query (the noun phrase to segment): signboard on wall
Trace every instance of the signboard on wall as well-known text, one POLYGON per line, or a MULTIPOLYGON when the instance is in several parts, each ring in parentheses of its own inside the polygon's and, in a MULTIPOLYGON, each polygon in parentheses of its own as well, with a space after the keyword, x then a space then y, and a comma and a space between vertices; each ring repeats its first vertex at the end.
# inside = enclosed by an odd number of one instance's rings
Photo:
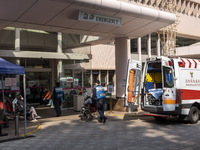
POLYGON ((66 80, 68 83, 73 83, 73 77, 67 77, 66 80))
POLYGON ((78 83, 79 79, 78 78, 74 78, 74 86, 78 86, 78 83))
POLYGON ((79 14, 79 20, 84 21, 92 22, 96 23, 100 23, 112 25, 117 26, 121 26, 121 18, 117 18, 113 17, 100 15, 92 13, 80 11, 79 14))
POLYGON ((114 91, 114 86, 112 85, 108 85, 107 88, 107 92, 109 93, 113 93, 114 91))

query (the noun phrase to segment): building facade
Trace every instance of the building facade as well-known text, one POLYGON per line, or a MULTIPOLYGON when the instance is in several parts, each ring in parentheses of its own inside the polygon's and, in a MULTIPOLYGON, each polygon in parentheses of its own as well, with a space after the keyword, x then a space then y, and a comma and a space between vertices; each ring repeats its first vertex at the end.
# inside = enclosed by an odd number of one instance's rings
MULTIPOLYGON (((121 82, 117 82, 116 74, 122 74, 121 70, 116 72, 116 63, 120 64, 119 59, 127 56, 116 53, 116 45, 121 43, 116 40, 123 37, 104 37, 104 35, 100 36, 87 35, 86 29, 84 33, 78 34, 78 32, 72 33, 70 30, 69 33, 63 32, 51 32, 43 30, 35 30, 26 28, 20 27, 9 27, 5 28, 0 31, 0 56, 10 61, 25 66, 27 79, 27 85, 30 101, 35 96, 39 99, 44 88, 52 89, 56 80, 62 81, 62 85, 68 93, 72 89, 86 88, 91 89, 95 80, 100 80, 102 85, 106 90, 107 85, 114 85, 115 89, 113 95, 116 95, 116 87, 124 88, 125 80, 124 76, 120 77, 121 82)), ((175 23, 169 27, 163 28, 152 32, 148 31, 148 33, 140 37, 129 37, 128 47, 131 58, 143 61, 147 58, 150 57, 165 55, 174 55, 193 58, 193 57, 197 58, 200 57, 198 50, 198 43, 200 39, 200 30, 198 27, 200 23, 199 17, 200 15, 200 3, 196 0, 168 0, 120 0, 123 2, 127 4, 127 5, 142 6, 142 8, 149 8, 152 10, 165 11, 176 15, 177 17, 175 23)), ((123 97, 123 94, 119 94, 119 97, 123 97)), ((149 16, 150 19, 153 16, 149 16)), ((119 92, 122 89, 118 89, 119 92)))

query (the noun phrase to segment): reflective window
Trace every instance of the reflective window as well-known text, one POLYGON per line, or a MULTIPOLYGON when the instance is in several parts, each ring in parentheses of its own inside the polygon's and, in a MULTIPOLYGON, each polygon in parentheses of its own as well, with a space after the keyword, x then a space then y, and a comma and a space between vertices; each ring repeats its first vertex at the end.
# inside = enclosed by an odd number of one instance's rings
POLYGON ((177 37, 176 43, 176 47, 188 46, 196 43, 200 42, 200 40, 187 38, 181 37, 177 37))
POLYGON ((13 29, 9 29, 11 30, 0 30, 0 49, 8 50, 12 50, 15 49, 15 30, 13 29))
POLYGON ((172 69, 167 67, 163 67, 164 77, 164 87, 166 87, 170 88, 174 86, 174 82, 172 73, 172 69))
POLYGON ((65 69, 64 72, 64 77, 73 77, 73 72, 74 71, 70 70, 65 69))
POLYGON ((137 53, 137 49, 138 45, 137 43, 137 39, 131 39, 131 53, 137 53))
MULTIPOLYGON (((93 84, 97 81, 98 79, 99 81, 99 70, 93 70, 92 72, 93 84)), ((93 86, 94 86, 95 85, 93 85, 93 86)))
POLYGON ((91 71, 89 70, 85 71, 84 72, 84 87, 91 87, 91 71))
POLYGON ((114 85, 114 77, 115 71, 114 70, 110 70, 108 76, 109 74, 109 79, 108 84, 110 85, 114 85))
POLYGON ((107 71, 106 70, 102 70, 101 73, 101 86, 105 87, 106 86, 106 82, 107 80, 106 79, 107 75, 107 71))
POLYGON ((151 36, 151 53, 155 55, 157 54, 157 41, 158 37, 157 33, 152 33, 151 36))
POLYGON ((20 32, 20 47, 21 51, 44 51, 45 49, 45 52, 56 52, 57 50, 57 33, 55 32, 47 32, 39 30, 23 29, 20 32))
POLYGON ((31 59, 20 59, 20 65, 21 65, 27 68, 50 68, 51 66, 50 60, 48 59, 33 59, 29 58, 31 59))
POLYGON ((80 70, 75 70, 74 75, 74 87, 82 87, 82 71, 80 70))
POLYGON ((51 73, 49 72, 26 72, 26 73, 27 95, 28 102, 33 102, 31 103, 38 102, 42 103, 41 98, 41 97, 43 93, 45 88, 50 89, 51 85, 51 73))

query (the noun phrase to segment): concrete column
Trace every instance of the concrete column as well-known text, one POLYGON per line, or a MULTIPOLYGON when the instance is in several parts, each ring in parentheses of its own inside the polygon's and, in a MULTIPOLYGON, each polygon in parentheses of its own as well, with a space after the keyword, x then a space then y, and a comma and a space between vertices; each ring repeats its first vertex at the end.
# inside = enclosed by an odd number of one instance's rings
MULTIPOLYGON (((20 28, 15 28, 15 51, 20 51, 20 28)), ((16 75, 16 79, 19 84, 20 81, 20 76, 18 75, 16 75)), ((19 65, 20 65, 20 59, 16 59, 16 64, 19 65)))
MULTIPOLYGON (((57 53, 62 53, 62 34, 63 33, 59 32, 57 34, 57 39, 58 43, 57 48, 57 53)), ((59 78, 63 76, 63 69, 62 60, 59 60, 57 66, 57 77, 59 81, 59 78)))
POLYGON ((57 42, 58 40, 57 51, 58 53, 62 53, 62 34, 63 33, 59 32, 57 34, 57 42))
POLYGON ((157 56, 160 57, 161 56, 160 51, 160 33, 158 33, 157 44, 157 56))
POLYGON ((98 80, 100 81, 101 84, 101 71, 99 70, 98 80))
POLYGON ((116 96, 119 97, 124 97, 125 91, 125 83, 127 71, 128 58, 129 59, 131 58, 130 43, 130 39, 124 38, 118 38, 116 39, 115 40, 115 52, 116 74, 116 96))
POLYGON ((15 51, 20 51, 20 28, 15 28, 15 51))
POLYGON ((93 79, 92 70, 90 70, 90 79, 91 89, 93 84, 93 79))
POLYGON ((138 49, 138 60, 141 61, 142 59, 142 57, 141 54, 142 56, 141 51, 141 38, 140 36, 137 40, 138 45, 137 43, 138 47, 137 51, 138 49))
POLYGON ((106 75, 106 85, 110 84, 109 83, 109 70, 105 71, 107 72, 106 75))
POLYGON ((84 87, 84 74, 83 70, 81 70, 82 78, 82 87, 84 87))
POLYGON ((149 34, 148 39, 148 46, 147 44, 148 52, 148 58, 151 58, 151 34, 149 34))

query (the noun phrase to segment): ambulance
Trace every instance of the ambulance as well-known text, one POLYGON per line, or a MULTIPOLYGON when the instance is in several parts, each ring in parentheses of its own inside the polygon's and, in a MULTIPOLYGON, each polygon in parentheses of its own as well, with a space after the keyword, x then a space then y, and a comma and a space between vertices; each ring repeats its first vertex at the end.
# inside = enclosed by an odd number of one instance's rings
POLYGON ((195 59, 189 59, 177 57, 168 57, 163 56, 159 57, 147 59, 143 65, 140 61, 133 60, 129 60, 127 73, 126 86, 125 103, 124 103, 126 107, 132 108, 140 105, 142 110, 149 113, 144 114, 147 115, 154 116, 154 118, 159 120, 163 120, 170 116, 174 117, 178 117, 181 119, 186 120, 193 124, 198 122, 199 118, 200 106, 200 61, 195 59))

